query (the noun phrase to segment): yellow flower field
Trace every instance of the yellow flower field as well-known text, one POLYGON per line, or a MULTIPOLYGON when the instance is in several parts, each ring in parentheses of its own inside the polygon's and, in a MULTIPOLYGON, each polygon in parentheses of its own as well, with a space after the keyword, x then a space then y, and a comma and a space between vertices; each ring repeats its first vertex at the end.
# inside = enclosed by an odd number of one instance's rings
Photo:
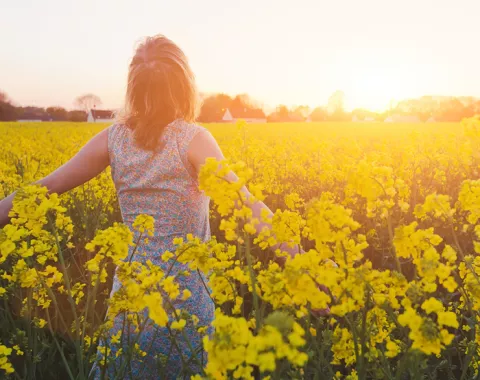
MULTIPOLYGON (((146 352, 134 342, 125 343, 120 334, 103 339, 117 313, 124 313, 129 328, 141 335, 147 325, 169 328, 173 342, 187 324, 196 326, 209 360, 204 362, 204 352, 195 352, 187 359, 197 364, 200 373, 184 375, 191 379, 480 379, 480 222, 480 119, 470 119, 458 124, 320 123, 208 125, 228 159, 220 166, 214 159, 206 163, 199 177, 199 185, 211 198, 212 241, 204 242, 191 235, 175 239, 176 251, 159 253, 167 264, 186 264, 185 276, 202 276, 217 307, 213 328, 199 325, 197 316, 182 311, 182 303, 192 295, 172 275, 147 261, 127 261, 129 246, 140 256, 155 226, 150 215, 138 216, 132 232, 122 222, 109 172, 62 196, 47 195, 46 189, 30 185, 70 159, 87 140, 107 125, 64 123, 0 123, 0 199, 19 188, 9 224, 0 231, 0 367, 7 377, 31 379, 87 379, 94 359, 104 367, 118 357, 124 359, 114 378, 125 378, 130 360, 141 360, 146 352), (256 223, 239 190, 244 184, 274 211, 273 228, 254 236, 256 223), (304 252, 292 258, 270 248, 278 244, 299 246, 304 252), (123 286, 112 298, 108 297, 114 267, 123 286), (232 168, 241 179, 238 183, 227 183, 222 176, 232 168)), ((159 376, 169 357, 159 357, 159 376)))

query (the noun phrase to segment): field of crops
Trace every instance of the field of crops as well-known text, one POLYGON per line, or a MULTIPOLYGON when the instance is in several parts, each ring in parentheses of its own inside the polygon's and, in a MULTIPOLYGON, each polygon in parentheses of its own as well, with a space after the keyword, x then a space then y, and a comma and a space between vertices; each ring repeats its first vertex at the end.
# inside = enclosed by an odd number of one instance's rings
MULTIPOLYGON (((200 186, 211 198, 212 242, 202 242, 192 236, 176 239, 177 251, 162 254, 165 262, 188 264, 190 276, 204 275, 217 309, 212 333, 193 316, 182 312, 182 302, 189 298, 189 291, 179 287, 179 280, 146 262, 127 262, 128 246, 135 245, 140 256, 154 225, 149 215, 138 218, 135 231, 129 231, 122 222, 109 172, 62 196, 47 196, 45 189, 27 185, 43 177, 74 155, 89 138, 106 126, 79 123, 0 124, 0 199, 19 188, 10 223, 0 231, 0 367, 3 375, 19 379, 87 379, 100 343, 101 366, 122 359, 113 378, 128 378, 128 362, 141 360, 148 348, 114 335, 105 346, 102 338, 117 313, 125 313, 129 330, 141 334, 147 324, 168 328, 173 343, 188 324, 196 326, 204 347, 185 354, 185 362, 196 362, 199 374, 183 374, 191 379, 480 379, 480 224, 480 118, 454 124, 320 123, 207 125, 229 159, 220 170, 216 161, 206 164, 200 176, 200 186), (239 184, 225 182, 218 173, 231 167, 274 212, 273 227, 257 236, 247 208, 238 193, 239 184), (282 261, 282 252, 268 249, 277 244, 299 244, 306 253, 282 261), (114 266, 124 285, 113 298, 108 298, 114 266)), ((159 379, 169 357, 158 357, 159 379)))

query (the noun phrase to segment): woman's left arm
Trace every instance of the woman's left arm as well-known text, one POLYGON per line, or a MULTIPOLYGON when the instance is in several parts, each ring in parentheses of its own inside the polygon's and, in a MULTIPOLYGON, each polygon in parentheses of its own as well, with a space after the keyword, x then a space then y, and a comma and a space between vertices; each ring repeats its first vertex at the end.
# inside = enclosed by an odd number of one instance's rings
MULTIPOLYGON (((108 144, 108 128, 94 136, 73 158, 52 173, 35 183, 46 187, 50 193, 56 193, 61 194, 74 188, 88 181, 98 175, 109 165, 108 144)), ((0 228, 9 222, 8 213, 12 207, 12 203, 15 193, 12 194, 0 201, 0 228)))

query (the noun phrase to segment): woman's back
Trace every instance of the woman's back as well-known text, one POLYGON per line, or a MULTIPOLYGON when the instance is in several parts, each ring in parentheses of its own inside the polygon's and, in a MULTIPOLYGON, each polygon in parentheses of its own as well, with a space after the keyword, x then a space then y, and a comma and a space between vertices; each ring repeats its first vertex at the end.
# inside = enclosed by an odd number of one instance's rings
POLYGON ((133 131, 118 123, 110 127, 108 138, 108 147, 113 180, 115 185, 124 222, 131 228, 136 217, 140 214, 146 214, 155 218, 155 233, 150 243, 159 254, 166 250, 172 249, 172 242, 175 237, 184 237, 189 233, 206 240, 210 237, 209 220, 209 199, 198 188, 197 174, 189 162, 187 156, 188 146, 195 135, 205 129, 195 124, 189 124, 182 120, 176 120, 165 128, 159 144, 159 149, 155 152, 142 149, 135 143, 133 131))
MULTIPOLYGON (((133 131, 121 124, 110 126, 108 133, 108 150, 113 180, 115 184, 124 223, 131 228, 136 217, 142 213, 155 217, 155 229, 154 236, 149 238, 149 243, 141 247, 142 256, 136 253, 131 261, 143 261, 148 260, 168 271, 172 277, 189 270, 187 265, 177 263, 171 268, 171 262, 166 263, 162 261, 161 256, 167 250, 174 250, 173 239, 177 237, 184 237, 190 233, 206 241, 210 236, 209 219, 209 199, 198 188, 197 174, 187 159, 188 148, 192 139, 205 128, 178 120, 166 126, 159 143, 159 149, 155 152, 140 148, 135 142, 133 131)), ((135 360, 130 364, 133 378, 158 379, 158 354, 169 358, 164 379, 174 379, 186 369, 181 355, 192 355, 191 348, 200 349, 201 340, 194 326, 187 326, 183 331, 189 343, 181 336, 177 336, 174 348, 170 341, 170 335, 166 328, 159 328, 147 323, 139 341, 140 348, 148 354, 139 361, 135 360)), ((204 279, 196 272, 188 276, 182 276, 178 281, 181 291, 188 289, 192 296, 181 303, 182 312, 197 316, 199 325, 210 326, 214 313, 214 305, 204 284, 204 279)), ((115 317, 113 326, 108 335, 114 336, 119 330, 124 331, 125 317, 121 312, 115 317)), ((111 295, 120 289, 121 283, 115 275, 112 288, 111 295)), ((95 379, 100 379, 100 370, 96 365, 93 370, 95 379)), ((143 314, 146 319, 149 313, 145 309, 143 314)), ((108 373, 113 376, 112 368, 108 368, 108 373)))

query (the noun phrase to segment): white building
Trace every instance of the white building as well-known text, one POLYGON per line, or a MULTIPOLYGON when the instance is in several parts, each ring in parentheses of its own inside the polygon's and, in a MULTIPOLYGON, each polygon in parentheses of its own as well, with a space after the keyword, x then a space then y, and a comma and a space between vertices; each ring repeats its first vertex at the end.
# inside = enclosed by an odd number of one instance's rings
POLYGON ((266 123, 267 120, 264 113, 261 109, 249 109, 245 108, 242 110, 231 110, 227 108, 222 118, 222 122, 230 122, 234 123, 238 120, 243 120, 249 123, 266 123))
POLYGON ((107 110, 105 110, 91 109, 88 114, 87 118, 87 122, 92 123, 92 122, 103 123, 108 123, 113 121, 115 116, 113 111, 107 110))

